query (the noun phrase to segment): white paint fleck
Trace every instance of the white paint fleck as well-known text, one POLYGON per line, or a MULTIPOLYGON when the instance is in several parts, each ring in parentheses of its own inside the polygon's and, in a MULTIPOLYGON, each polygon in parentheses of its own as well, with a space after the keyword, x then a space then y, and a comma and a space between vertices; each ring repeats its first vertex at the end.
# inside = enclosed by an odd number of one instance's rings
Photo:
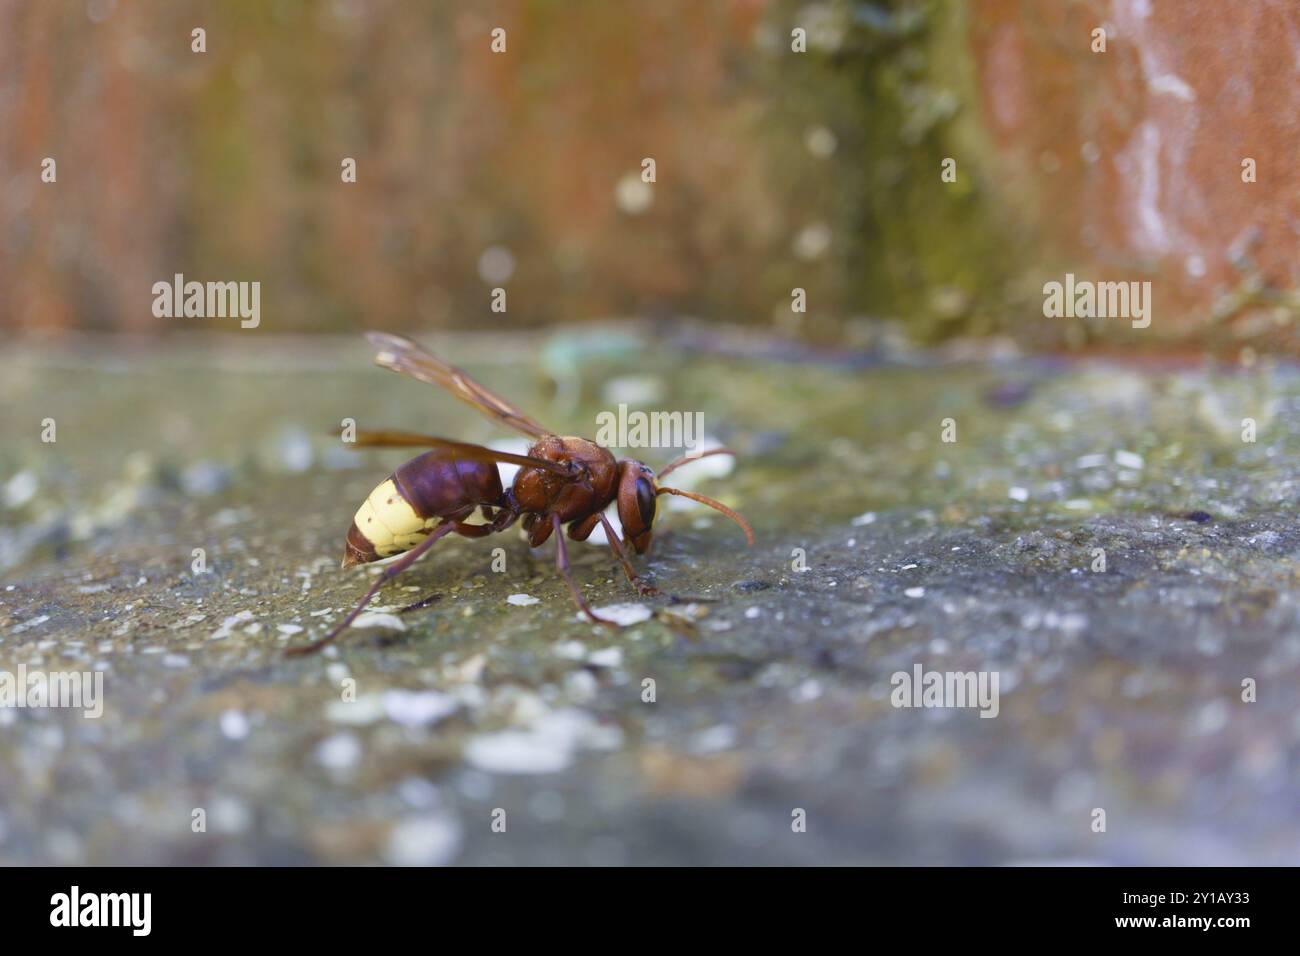
POLYGON ((714 753, 734 748, 736 741, 736 733, 733 727, 724 724, 720 724, 696 733, 691 739, 690 748, 694 753, 701 754, 714 753))
POLYGON ((565 690, 571 699, 577 702, 585 702, 591 700, 599 689, 599 684, 595 676, 589 670, 581 669, 567 673, 564 679, 565 690))
POLYGON ((438 787, 424 778, 412 776, 405 779, 398 786, 397 791, 405 803, 419 809, 425 809, 438 805, 441 799, 441 794, 438 787))
POLYGON ((609 647, 591 653, 587 658, 589 663, 599 666, 612 668, 621 666, 623 662, 623 650, 618 647, 609 647))
POLYGON ((817 699, 822 695, 823 691, 821 684, 816 679, 810 678, 805 680, 796 688, 792 691, 791 695, 792 699, 798 702, 808 702, 817 699))
POLYGON ((562 658, 572 660, 581 660, 585 657, 587 652, 586 647, 582 642, 576 641, 567 641, 556 645, 553 650, 554 655, 562 658))
POLYGON ((250 728, 249 722, 242 712, 232 709, 222 713, 220 719, 220 727, 224 736, 232 740, 242 740, 248 736, 250 728))
POLYGON ((402 619, 393 614, 371 611, 359 615, 353 622, 353 628, 386 628, 405 632, 406 626, 402 619))
MULTIPOLYGON (((735 469, 735 460, 732 455, 718 454, 699 458, 681 466, 681 473, 673 472, 672 485, 689 490, 695 486, 711 480, 729 476, 735 469)), ((715 436, 706 434, 698 439, 697 447, 687 453, 694 455, 716 448, 723 447, 721 440, 715 436)))
POLYGON ((1222 699, 1216 699, 1205 705, 1198 711, 1194 724, 1196 734, 1204 735, 1214 734, 1221 730, 1227 725, 1230 714, 1228 707, 1222 699))
POLYGON ((340 662, 334 662, 327 665, 326 674, 331 681, 337 684, 350 677, 350 670, 347 665, 340 662))
POLYGON ((252 813, 244 802, 228 795, 218 795, 213 798, 210 815, 210 820, 213 830, 218 833, 229 834, 244 832, 250 827, 252 820, 252 813))
POLYGON ((629 215, 639 215, 647 211, 653 203, 653 190, 651 185, 643 181, 639 173, 627 172, 617 183, 615 189, 615 198, 616 204, 621 211, 629 215))
POLYGON ((1140 470, 1144 468, 1144 460, 1142 456, 1132 452, 1124 450, 1117 450, 1114 454, 1115 462, 1122 467, 1135 470, 1140 470))
POLYGON ((412 691, 399 689, 386 692, 383 698, 385 711, 389 719, 404 726, 411 727, 425 726, 436 722, 455 712, 459 705, 453 697, 436 691, 412 691))
POLYGON ((403 820, 393 827, 386 845, 385 857, 388 863, 395 866, 445 866, 454 860, 461 846, 462 838, 460 826, 455 820, 444 815, 417 817, 403 820))
POLYGON ((10 508, 20 508, 35 498, 39 489, 39 484, 35 474, 30 471, 21 471, 13 476, 4 486, 3 493, 4 504, 10 508))
POLYGON ((336 700, 326 707, 326 718, 332 722, 352 726, 364 726, 378 721, 384 717, 386 711, 382 694, 367 694, 350 701, 346 700, 336 700))
POLYGON ((1195 102, 1195 95, 1192 89, 1179 77, 1172 73, 1162 73, 1147 78, 1148 86, 1154 93, 1171 95, 1187 102, 1195 102))
POLYGON ((341 733, 330 737, 321 742, 316 749, 317 760, 325 767, 335 770, 346 770, 355 765, 361 756, 362 748, 356 737, 348 733, 341 733))
POLYGON ((508 596, 506 600, 508 604, 515 606, 530 606, 540 603, 540 599, 524 593, 516 593, 508 596))
POLYGON ((617 727, 600 725, 589 713, 573 708, 544 713, 526 730, 511 730, 481 735, 472 739, 465 748, 464 755, 467 762, 481 770, 498 773, 525 774, 553 773, 563 769, 571 764, 577 752, 582 749, 615 749, 622 743, 622 733, 617 727))
POLYGON ((478 272, 480 277, 484 282, 494 286, 502 284, 509 280, 516 270, 516 259, 510 249, 502 245, 493 245, 486 248, 481 255, 478 262, 478 272))
POLYGON ((225 618, 217 631, 210 636, 212 640, 223 639, 230 636, 233 632, 235 627, 240 624, 253 621, 254 616, 252 611, 246 610, 225 618))
POLYGON ((822 257, 829 251, 832 243, 832 233, 830 228, 825 222, 814 222, 804 228, 797 234, 793 243, 793 252, 795 256, 804 261, 813 261, 822 257))
POLYGON ((619 625, 626 626, 643 622, 650 619, 653 613, 649 606, 638 603, 620 603, 600 607, 593 609, 597 616, 610 620, 619 625))
POLYGON ((1146 248, 1154 252, 1166 252, 1170 245, 1170 240, 1160 208, 1160 193, 1161 189, 1160 166, 1161 136, 1159 127, 1154 120, 1146 120, 1138 126, 1126 152, 1133 161, 1134 171, 1131 177, 1135 182, 1136 188, 1135 204, 1137 219, 1135 226, 1137 240, 1146 248))
POLYGON ((837 138, 831 130, 824 126, 819 125, 806 130, 804 141, 806 147, 812 155, 818 158, 829 158, 835 151, 838 144, 837 138))
POLYGON ((465 750, 465 759, 472 765, 489 772, 523 774, 553 773, 562 770, 570 764, 572 757, 571 749, 566 746, 540 744, 533 733, 519 731, 505 731, 480 736, 470 741, 465 750))

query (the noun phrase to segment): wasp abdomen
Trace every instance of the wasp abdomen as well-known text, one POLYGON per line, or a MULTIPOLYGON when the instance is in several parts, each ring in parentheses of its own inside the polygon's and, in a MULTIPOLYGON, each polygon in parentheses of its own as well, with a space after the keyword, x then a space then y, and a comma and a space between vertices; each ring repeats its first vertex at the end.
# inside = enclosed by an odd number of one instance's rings
POLYGON ((343 567, 367 563, 407 551, 419 544, 443 518, 461 518, 480 505, 498 505, 504 495, 496 465, 486 463, 450 460, 427 453, 404 464, 373 490, 357 511, 348 532, 343 567))

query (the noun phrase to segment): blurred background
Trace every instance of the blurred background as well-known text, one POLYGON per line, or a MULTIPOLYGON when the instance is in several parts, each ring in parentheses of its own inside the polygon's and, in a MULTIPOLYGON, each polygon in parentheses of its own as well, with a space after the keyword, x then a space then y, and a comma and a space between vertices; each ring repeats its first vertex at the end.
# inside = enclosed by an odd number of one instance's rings
POLYGON ((491 0, 468 4, 382 0, 3 3, 0 16, 0 330, 39 335, 82 329, 157 335, 214 322, 154 318, 150 286, 179 272, 191 280, 261 280, 265 327, 278 333, 480 326, 491 320, 490 289, 508 289, 510 329, 618 317, 698 316, 838 345, 860 345, 894 328, 919 341, 995 332, 1040 349, 1124 339, 1131 348, 1294 348, 1300 171, 1292 156, 1300 115, 1291 78, 1300 59, 1300 7, 1282 0, 1228 6, 1214 2, 958 0, 717 0, 665 0, 636 9, 600 1, 491 0), (1096 279, 1153 281, 1157 309, 1152 328, 1136 335, 1123 324, 1044 321, 1041 284, 1068 271, 1096 279), (43 158, 57 159, 58 186, 41 183, 43 158), (191 53, 191 29, 206 28, 207 53, 191 53), (508 53, 492 53, 490 32, 505 29, 508 53), (807 290, 807 313, 790 310, 794 287, 807 290), (356 183, 341 182, 342 159, 356 160, 356 183), (1255 159, 1258 181, 1243 183, 1242 159, 1255 159), (642 183, 641 161, 655 159, 656 183, 642 183), (794 28, 806 31, 806 54, 791 51, 794 28), (955 183, 940 180, 944 159, 956 160, 955 183), (1092 52, 1096 27, 1106 30, 1106 52, 1092 52))
MULTIPOLYGON (((0 670, 104 671, 105 715, 0 707, 0 863, 919 863, 1294 864, 1300 842, 1300 521, 1300 378, 1294 361, 1300 261, 1300 4, 1289 0, 825 0, 473 0, 0 0, 0 670), (285 648, 321 636, 355 604, 376 567, 338 569, 349 518, 407 451, 350 451, 336 437, 344 420, 523 449, 523 442, 442 392, 374 368, 363 328, 409 332, 561 434, 595 435, 596 415, 618 408, 703 414, 707 441, 732 447, 671 477, 747 515, 756 546, 718 514, 679 497, 663 498, 653 551, 637 563, 663 594, 641 600, 599 538, 572 549, 574 577, 591 603, 637 623, 613 635, 577 619, 550 547, 450 537, 378 596, 384 626, 354 629, 326 656, 287 659, 285 648), (1044 284, 1070 273, 1085 281, 1151 282, 1151 324, 1044 317, 1044 284), (891 675, 914 669, 1001 674, 999 716, 891 706, 891 675), (260 320, 155 317, 154 283, 260 282, 260 320), (508 836, 489 829, 495 808, 509 810, 508 836)), ((627 449, 659 468, 680 449, 627 449)))

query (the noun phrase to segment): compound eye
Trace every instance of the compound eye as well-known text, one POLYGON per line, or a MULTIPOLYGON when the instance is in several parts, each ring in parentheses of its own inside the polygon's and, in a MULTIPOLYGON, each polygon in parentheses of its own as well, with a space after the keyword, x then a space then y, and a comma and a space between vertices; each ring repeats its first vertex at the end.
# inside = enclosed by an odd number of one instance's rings
POLYGON ((651 528, 655 517, 657 497, 652 483, 644 478, 637 478, 636 483, 636 492, 638 508, 641 519, 645 528, 651 528))

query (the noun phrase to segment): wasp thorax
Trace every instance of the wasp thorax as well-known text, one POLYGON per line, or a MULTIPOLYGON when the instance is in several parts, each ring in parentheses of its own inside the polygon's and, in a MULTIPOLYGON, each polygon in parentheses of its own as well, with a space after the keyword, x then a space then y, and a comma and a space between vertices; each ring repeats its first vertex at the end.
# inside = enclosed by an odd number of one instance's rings
POLYGON ((556 513, 566 523, 604 510, 614 498, 617 488, 618 465, 609 450, 585 439, 574 437, 547 436, 531 446, 528 456, 571 466, 582 475, 576 480, 537 468, 521 467, 514 480, 513 490, 515 498, 522 510, 543 513, 556 513))

